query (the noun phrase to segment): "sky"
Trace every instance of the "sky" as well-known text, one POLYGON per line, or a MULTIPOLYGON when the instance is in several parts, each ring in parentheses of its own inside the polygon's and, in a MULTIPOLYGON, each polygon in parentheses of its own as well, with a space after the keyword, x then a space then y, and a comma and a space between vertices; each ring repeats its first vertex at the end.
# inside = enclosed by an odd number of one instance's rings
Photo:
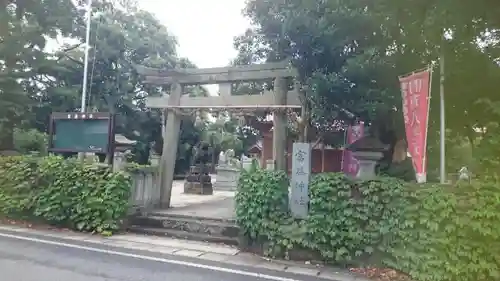
POLYGON ((170 31, 179 40, 178 52, 180 56, 189 58, 199 68, 226 66, 236 55, 236 51, 233 47, 233 38, 243 33, 250 25, 249 21, 241 13, 245 5, 245 0, 138 0, 139 5, 144 9, 154 14, 170 31))
MULTIPOLYGON (((138 0, 140 7, 154 14, 170 31, 178 40, 178 52, 179 56, 188 58, 199 68, 217 67, 226 66, 236 55, 236 51, 233 46, 233 40, 235 36, 239 36, 250 26, 250 22, 242 15, 242 11, 245 5, 245 0, 138 0)), ((216 95, 219 87, 215 85, 208 85, 204 87, 209 91, 211 95, 216 95)))
MULTIPOLYGON (((138 3, 141 8, 154 14, 161 23, 164 24, 177 39, 178 43, 177 51, 179 56, 188 58, 193 63, 200 68, 216 67, 227 66, 237 53, 233 46, 233 38, 240 35, 250 26, 250 22, 242 15, 242 11, 245 5, 245 0, 137 0, 138 3)), ((57 49, 61 42, 66 40, 48 41, 47 50, 57 49)), ((206 85, 207 90, 213 95, 217 94, 218 86, 214 85, 206 85)))

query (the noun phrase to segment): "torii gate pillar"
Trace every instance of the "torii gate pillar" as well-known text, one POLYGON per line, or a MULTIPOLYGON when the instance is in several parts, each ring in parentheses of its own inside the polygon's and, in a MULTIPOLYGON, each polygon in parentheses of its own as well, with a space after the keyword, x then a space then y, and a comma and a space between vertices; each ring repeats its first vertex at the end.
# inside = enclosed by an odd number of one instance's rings
MULTIPOLYGON (((273 167, 277 170, 287 171, 286 151, 287 143, 287 119, 286 112, 281 108, 273 112, 273 158, 275 162, 273 167)), ((280 105, 285 105, 287 102, 287 93, 288 91, 285 77, 278 77, 274 79, 274 90, 275 104, 280 105)))
MULTIPOLYGON (((164 132, 163 132, 163 147, 161 157, 159 173, 160 181, 159 180, 160 188, 160 208, 169 208, 170 206, 172 188, 174 177, 175 163, 177 154, 181 120, 180 117, 173 107, 165 109, 167 118, 164 132)), ((173 83, 171 86, 171 94, 169 97, 169 102, 173 105, 179 105, 183 89, 183 85, 179 83, 173 83)))

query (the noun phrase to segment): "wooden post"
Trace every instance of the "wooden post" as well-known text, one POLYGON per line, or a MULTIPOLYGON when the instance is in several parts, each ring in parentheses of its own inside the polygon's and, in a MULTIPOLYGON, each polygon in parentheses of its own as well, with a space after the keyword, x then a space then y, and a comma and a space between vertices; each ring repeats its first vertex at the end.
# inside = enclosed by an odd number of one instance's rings
POLYGON ((322 173, 325 172, 325 145, 323 141, 321 144, 322 161, 321 171, 322 173))
POLYGON ((161 112, 162 113, 161 118, 161 131, 162 139, 165 139, 166 133, 166 119, 168 112, 168 110, 164 109, 162 109, 161 112))
MULTIPOLYGON (((287 119, 285 110, 280 109, 273 113, 273 156, 275 163, 275 169, 287 171, 287 166, 286 155, 285 153, 287 144, 286 133, 287 119)), ((286 98, 287 90, 286 79, 282 77, 277 77, 274 81, 274 89, 275 105, 286 105, 286 98)))
POLYGON ((219 86, 219 93, 221 97, 231 97, 232 93, 232 84, 230 83, 220 83, 219 86))
MULTIPOLYGON (((165 129, 165 135, 163 141, 163 148, 160 163, 160 191, 161 189, 160 198, 160 208, 169 208, 171 199, 172 187, 173 183, 176 158, 180 128, 180 117, 173 109, 169 109, 167 113, 167 117, 165 129)), ((173 105, 179 105, 182 92, 182 85, 178 83, 173 83, 171 90, 171 94, 168 101, 173 105)))
POLYGON ((444 89, 445 79, 445 65, 444 50, 443 50, 440 57, 439 61, 440 69, 440 183, 445 185, 446 181, 446 135, 445 112, 445 102, 444 95, 445 87, 444 89))

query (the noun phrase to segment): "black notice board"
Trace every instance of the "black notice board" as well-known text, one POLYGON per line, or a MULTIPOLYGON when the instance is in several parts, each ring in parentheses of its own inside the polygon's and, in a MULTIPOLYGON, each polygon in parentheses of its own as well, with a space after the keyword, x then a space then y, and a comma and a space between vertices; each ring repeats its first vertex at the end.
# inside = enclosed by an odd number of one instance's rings
POLYGON ((73 112, 69 113, 53 113, 51 117, 49 137, 49 151, 54 152, 91 152, 95 153, 108 154, 112 155, 114 151, 114 116, 109 113, 86 113, 73 112))

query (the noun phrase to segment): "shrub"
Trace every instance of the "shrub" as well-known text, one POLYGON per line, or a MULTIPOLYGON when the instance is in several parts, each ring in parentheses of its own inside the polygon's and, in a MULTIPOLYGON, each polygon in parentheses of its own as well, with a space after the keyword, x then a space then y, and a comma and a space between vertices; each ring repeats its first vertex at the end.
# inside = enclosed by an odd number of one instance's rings
POLYGON ((288 180, 286 174, 279 172, 260 170, 252 172, 244 172, 240 179, 237 200, 237 215, 238 221, 243 230, 249 234, 251 238, 267 242, 267 254, 288 256, 291 249, 307 249, 320 253, 325 260, 336 263, 351 264, 363 257, 373 255, 377 248, 389 244, 391 233, 397 230, 401 214, 403 199, 403 186, 399 180, 385 178, 363 182, 352 182, 342 174, 321 174, 314 177, 310 184, 310 208, 308 218, 304 220, 296 220, 291 217, 287 209, 288 195, 288 180))
MULTIPOLYGON (((275 242, 283 236, 279 233, 281 224, 288 216, 288 178, 285 172, 256 169, 249 172, 243 170, 239 179, 238 192, 236 196, 236 210, 237 220, 242 230, 244 235, 248 236, 251 240, 265 242, 275 242)), ((269 248, 273 248, 272 244, 269 248)))
POLYGON ((106 167, 83 164, 75 159, 64 159, 60 157, 52 156, 38 158, 31 156, 20 156, 18 157, 0 158, 0 212, 6 216, 42 220, 47 223, 71 228, 76 230, 102 233, 106 235, 118 230, 127 211, 130 188, 130 178, 124 173, 114 173, 106 167))
POLYGON ((380 258, 393 233, 398 231, 401 217, 401 207, 404 203, 404 186, 401 181, 390 178, 383 178, 367 181, 353 182, 341 174, 329 173, 316 175, 311 182, 310 195, 310 209, 307 222, 309 247, 319 251, 326 260, 337 263, 346 264, 353 264, 371 257, 380 258))
POLYGON ((15 128, 13 133, 15 149, 23 154, 27 154, 33 152, 37 152, 43 155, 47 154, 48 139, 48 135, 35 129, 22 130, 17 128, 15 128))
POLYGON ((31 211, 35 200, 34 191, 35 193, 34 187, 38 185, 39 178, 37 173, 38 159, 31 156, 15 156, 11 157, 0 157, 0 214, 10 214, 18 216, 23 216, 27 214, 31 211))
POLYGON ((385 167, 380 167, 380 171, 384 176, 389 177, 396 178, 409 182, 416 182, 415 173, 411 158, 406 158, 405 160, 399 163, 392 163, 389 165, 385 167))
POLYGON ((455 186, 432 184, 415 186, 413 191, 409 195, 412 202, 405 210, 405 228, 398 233, 398 245, 389 252, 394 258, 387 264, 409 274, 417 280, 422 281, 487 281, 500 280, 500 187, 497 182, 476 182, 455 186))
POLYGON ((269 245, 268 255, 287 254, 290 250, 305 249, 320 253, 324 260, 333 263, 347 265, 385 265, 408 274, 417 281, 495 281, 500 279, 500 186, 496 180, 468 183, 455 186, 434 184, 421 185, 404 183, 394 178, 380 178, 368 181, 351 181, 342 174, 320 174, 313 177, 310 186, 310 202, 308 218, 304 220, 294 220, 286 209, 287 195, 286 186, 288 182, 285 173, 258 170, 251 173, 244 173, 241 179, 237 199, 238 221, 244 230, 269 245))
POLYGON ((138 173, 148 171, 148 172, 151 171, 157 172, 158 170, 158 166, 144 165, 139 164, 134 162, 130 162, 125 164, 124 169, 127 172, 132 174, 134 173, 138 173))

